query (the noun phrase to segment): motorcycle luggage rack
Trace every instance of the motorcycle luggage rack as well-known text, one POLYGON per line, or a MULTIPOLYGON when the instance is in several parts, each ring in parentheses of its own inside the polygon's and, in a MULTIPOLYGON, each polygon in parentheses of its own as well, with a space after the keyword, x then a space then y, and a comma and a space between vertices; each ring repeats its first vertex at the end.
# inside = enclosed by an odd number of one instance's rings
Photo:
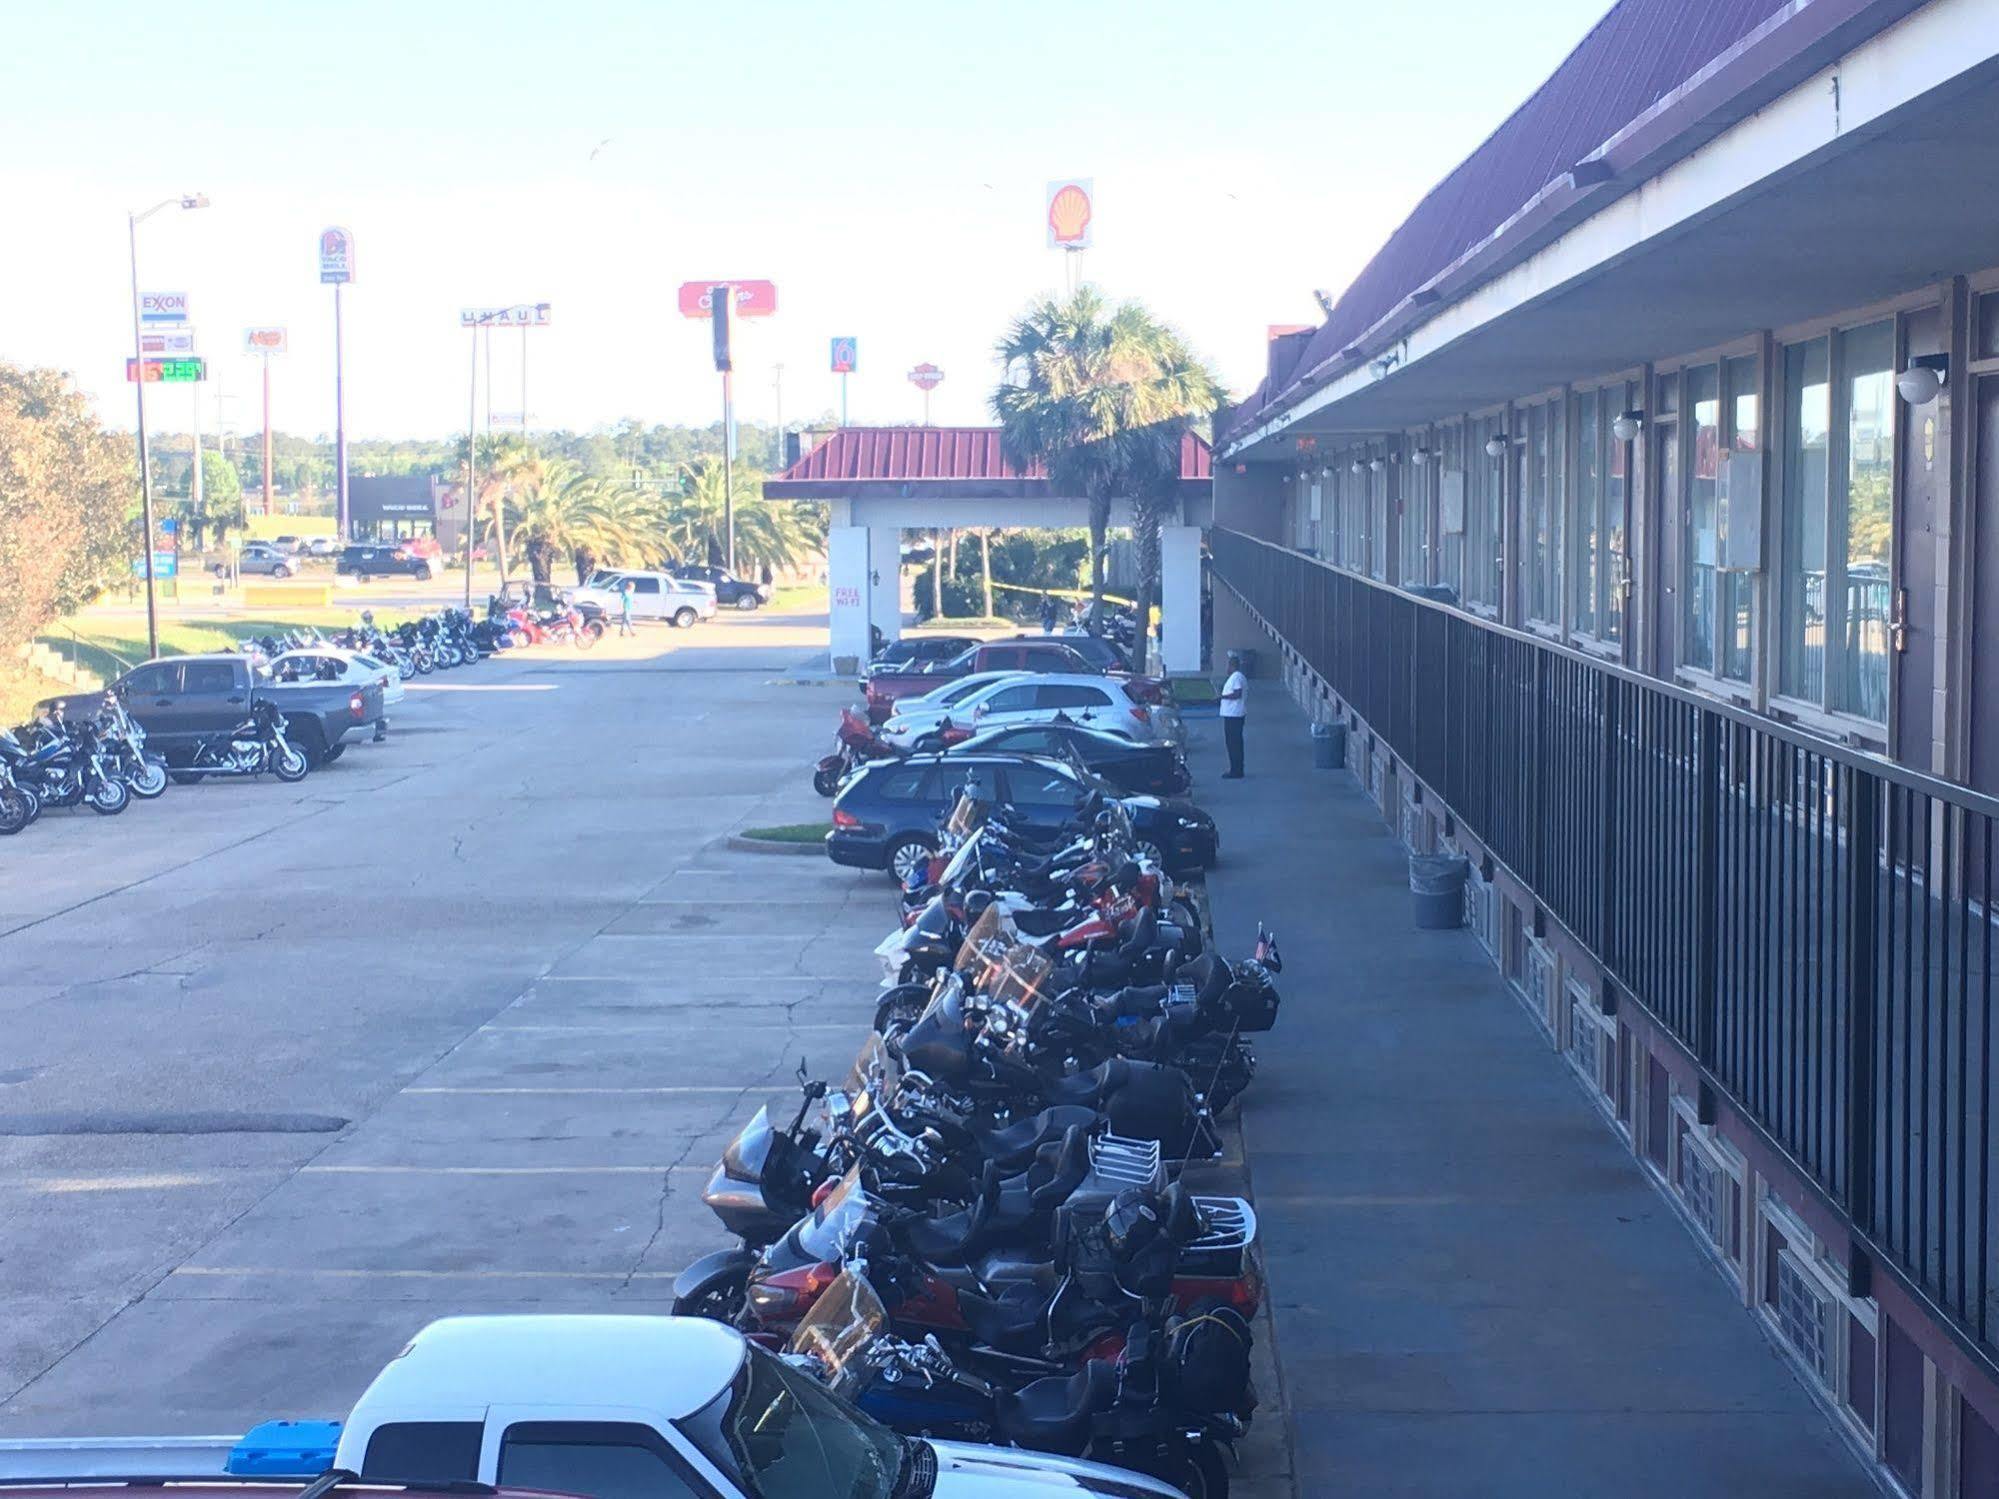
POLYGON ((1090 1143, 1091 1166, 1094 1174, 1105 1181, 1120 1186, 1153 1187, 1162 1180, 1160 1142, 1133 1139, 1105 1134, 1093 1138, 1090 1143))
POLYGON ((1208 1224, 1207 1230, 1181 1250, 1178 1272, 1184 1275, 1212 1275, 1220 1277, 1234 1277, 1242 1272, 1245 1251, 1255 1238, 1257 1224, 1254 1208, 1241 1197, 1196 1196, 1192 1199, 1208 1224))

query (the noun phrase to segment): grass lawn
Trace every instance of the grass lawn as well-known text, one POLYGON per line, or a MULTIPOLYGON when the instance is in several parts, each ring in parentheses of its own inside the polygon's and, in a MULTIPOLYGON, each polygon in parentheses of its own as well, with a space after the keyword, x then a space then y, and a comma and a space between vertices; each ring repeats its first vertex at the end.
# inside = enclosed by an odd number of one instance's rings
POLYGON ((1219 692, 1214 680, 1205 676, 1188 675, 1171 677, 1171 685, 1174 698, 1178 704, 1193 705, 1218 701, 1219 692))
POLYGON ((798 844, 814 844, 822 841, 831 829, 831 822, 812 822, 746 829, 741 836, 761 841, 798 844))

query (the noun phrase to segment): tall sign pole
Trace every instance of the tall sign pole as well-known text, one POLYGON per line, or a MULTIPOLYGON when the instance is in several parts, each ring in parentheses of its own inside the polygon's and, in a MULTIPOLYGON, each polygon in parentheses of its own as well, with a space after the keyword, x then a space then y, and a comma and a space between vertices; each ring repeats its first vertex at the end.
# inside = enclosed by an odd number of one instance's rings
POLYGON ((351 232, 336 226, 323 230, 319 239, 321 283, 333 285, 334 326, 336 354, 335 407, 337 525, 341 541, 349 539, 350 520, 346 445, 344 423, 344 337, 342 291, 353 279, 353 246, 351 232))
POLYGON ((282 326, 248 327, 244 332, 245 351, 260 358, 262 365, 263 430, 262 443, 262 494, 263 512, 268 516, 274 509, 273 448, 271 414, 271 358, 288 350, 288 330, 282 326))
POLYGON ((1046 186, 1045 215, 1048 247, 1064 251, 1065 279, 1068 292, 1073 295, 1077 289, 1081 253, 1089 249, 1093 241, 1094 201, 1094 180, 1087 178, 1070 178, 1051 182, 1046 186))
POLYGON ((735 431, 733 408, 733 361, 730 343, 730 326, 733 319, 772 315, 776 311, 777 295, 773 282, 752 280, 706 280, 681 283, 678 294, 679 308, 684 317, 711 319, 715 369, 722 375, 725 561, 732 572, 735 564, 735 540, 733 506, 733 466, 735 431))
POLYGON ((128 232, 131 260, 133 337, 136 369, 137 434, 142 512, 142 547, 147 620, 148 660, 158 656, 158 646, 154 562, 154 518, 145 409, 145 372, 140 293, 136 260, 136 216, 128 212, 128 232))
MULTIPOLYGON (((472 432, 477 431, 477 367, 483 350, 486 378, 485 435, 490 444, 492 425, 492 328, 518 325, 522 332, 521 409, 518 422, 525 437, 528 422, 526 361, 529 329, 549 326, 551 314, 549 302, 496 307, 460 309, 461 326, 471 331, 473 342, 475 405, 472 432)), ((503 498, 496 488, 494 503, 495 558, 504 590, 508 572, 503 498)), ((467 528, 474 524, 475 516, 472 502, 468 497, 467 528)), ((502 413, 503 425, 508 418, 502 413)))
POLYGON ((731 311, 733 292, 729 283, 713 285, 710 304, 714 363, 722 378, 723 422, 725 568, 733 575, 735 568, 735 538, 733 508, 733 451, 734 441, 733 394, 733 361, 731 345, 731 311))
POLYGON ((945 378, 944 371, 934 364, 925 361, 909 371, 907 379, 923 393, 923 426, 928 427, 931 421, 930 412, 930 394, 945 378))
POLYGON ((478 383, 481 328, 485 324, 475 321, 471 326, 470 350, 471 356, 468 405, 467 452, 467 476, 464 497, 464 525, 465 609, 469 615, 472 607, 473 538, 476 514, 476 447, 478 436, 478 383))
POLYGON ((844 428, 848 423, 848 377, 857 367, 857 339, 852 336, 837 336, 831 339, 830 350, 830 369, 840 377, 840 425, 844 428))

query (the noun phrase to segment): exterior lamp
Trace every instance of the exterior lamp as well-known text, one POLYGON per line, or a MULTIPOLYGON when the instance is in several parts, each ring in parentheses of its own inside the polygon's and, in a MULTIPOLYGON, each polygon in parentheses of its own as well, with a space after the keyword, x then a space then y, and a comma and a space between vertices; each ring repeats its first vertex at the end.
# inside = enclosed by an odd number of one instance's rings
POLYGON ((1644 412, 1635 409, 1623 412, 1612 421, 1611 430, 1613 437, 1620 442, 1630 442, 1637 437, 1643 426, 1644 412))
POLYGON ((1350 472, 1357 475, 1365 471, 1365 464, 1361 458, 1355 456, 1350 465, 1350 472))
POLYGON ((1924 406, 1934 401, 1947 381, 1949 360, 1946 354, 1912 356, 1907 368, 1898 375, 1896 382, 1898 392, 1904 401, 1912 406, 1924 406))
POLYGON ((1503 457, 1508 449, 1508 437, 1503 433, 1492 436, 1484 445, 1484 450, 1489 457, 1496 459, 1503 457))
POLYGON ((1383 458, 1377 456, 1370 460, 1369 465, 1370 470, 1377 473, 1381 472, 1385 469, 1386 464, 1383 458))
POLYGON ((1418 467, 1426 466, 1429 460, 1429 450, 1425 447, 1419 446, 1411 453, 1411 462, 1418 467))

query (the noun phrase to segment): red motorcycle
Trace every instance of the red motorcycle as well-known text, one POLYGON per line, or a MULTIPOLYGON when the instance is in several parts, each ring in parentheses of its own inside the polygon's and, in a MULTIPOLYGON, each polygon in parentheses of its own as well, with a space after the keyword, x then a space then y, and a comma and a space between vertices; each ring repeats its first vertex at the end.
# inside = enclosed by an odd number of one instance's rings
POLYGON ((835 752, 820 759, 815 766, 813 786, 818 795, 833 797, 843 780, 856 766, 880 759, 898 757, 902 752, 882 740, 867 720, 850 708, 843 708, 836 736, 837 748, 835 752))

